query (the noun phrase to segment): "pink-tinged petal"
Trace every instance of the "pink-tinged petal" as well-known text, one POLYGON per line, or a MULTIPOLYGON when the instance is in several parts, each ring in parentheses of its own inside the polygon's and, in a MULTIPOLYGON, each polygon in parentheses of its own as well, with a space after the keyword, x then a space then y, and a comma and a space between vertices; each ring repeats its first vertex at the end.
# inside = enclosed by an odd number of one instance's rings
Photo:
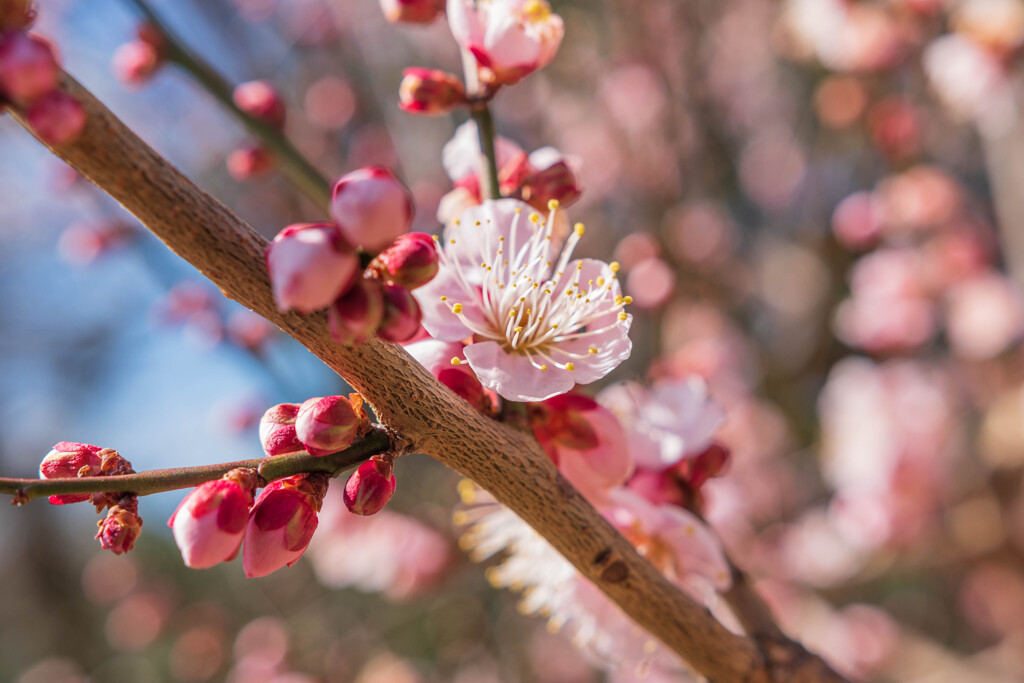
POLYGON ((411 223, 414 209, 412 194, 395 176, 391 170, 383 167, 375 166, 358 169, 340 178, 333 187, 330 211, 332 218, 350 244, 360 246, 372 253, 378 252, 386 247, 401 234, 407 231, 411 223))
POLYGON ((542 53, 542 46, 540 42, 528 34, 525 28, 509 15, 489 24, 484 39, 484 44, 490 64, 488 66, 497 72, 508 71, 513 72, 518 70, 533 71, 538 67, 542 53))
POLYGON ((708 580, 714 588, 720 591, 726 590, 731 584, 730 571, 719 540, 712 531, 692 514, 678 507, 669 505, 662 505, 657 507, 662 517, 658 531, 662 539, 671 546, 675 554, 678 568, 681 574, 697 574, 708 580))
MULTIPOLYGON (((479 284, 487 274, 479 264, 492 261, 496 251, 500 248, 511 254, 524 245, 534 231, 534 225, 528 218, 538 212, 527 203, 514 199, 500 199, 469 207, 462 211, 459 219, 446 227, 442 245, 448 260, 457 260, 465 279, 474 284, 479 284)), ((550 242, 537 258, 550 260, 552 246, 550 242)))
POLYGON ((419 304, 422 314, 422 325, 433 338, 444 341, 455 341, 469 337, 472 333, 451 309, 450 303, 463 303, 463 315, 472 320, 482 319, 483 315, 476 303, 478 297, 466 293, 454 273, 448 268, 442 268, 432 281, 412 292, 419 304), (449 301, 442 301, 442 297, 447 297, 449 301))
POLYGON ((358 271, 359 261, 355 254, 342 243, 338 229, 331 223, 317 224, 297 224, 284 228, 267 247, 266 260, 277 307, 283 311, 295 309, 302 313, 309 313, 328 306, 348 288, 358 271))
MULTIPOLYGON (((476 176, 480 168, 480 157, 481 153, 476 125, 472 120, 460 125, 453 137, 444 147, 442 151, 442 164, 450 179, 455 183, 462 180, 469 176, 476 176)), ((514 142, 498 135, 495 141, 497 164, 499 169, 523 152, 522 148, 514 142)))
POLYGON ((466 347, 465 352, 467 360, 483 386, 494 391, 506 399, 516 401, 540 401, 567 392, 574 386, 575 380, 572 372, 554 367, 542 370, 534 366, 526 356, 507 352, 495 342, 479 342, 466 347))
POLYGON ((479 16, 476 10, 474 0, 448 0, 446 9, 448 22, 453 36, 458 44, 464 47, 471 43, 479 40, 483 31, 479 16))
POLYGON ((451 360, 456 357, 461 361, 465 360, 462 343, 442 341, 434 339, 427 339, 406 345, 405 350, 431 373, 436 377, 441 371, 452 367, 451 360))

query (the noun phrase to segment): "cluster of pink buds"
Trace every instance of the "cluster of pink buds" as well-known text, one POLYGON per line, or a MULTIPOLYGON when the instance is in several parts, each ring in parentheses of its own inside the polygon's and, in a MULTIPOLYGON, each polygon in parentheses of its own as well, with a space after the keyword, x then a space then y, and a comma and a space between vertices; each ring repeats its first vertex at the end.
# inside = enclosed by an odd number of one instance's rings
MULTIPOLYGON (((118 554, 130 551, 141 532, 142 521, 138 514, 137 496, 131 494, 110 492, 89 494, 67 494, 50 496, 49 500, 51 504, 59 505, 90 501, 95 505, 97 511, 108 510, 107 516, 98 523, 99 530, 96 536, 103 548, 118 554)), ((74 442, 60 442, 46 455, 40 465, 40 477, 44 479, 62 479, 101 476, 114 476, 130 474, 134 472, 129 462, 112 449, 74 442)))
POLYGON ((162 32, 149 22, 143 22, 137 27, 135 39, 120 46, 113 56, 112 67, 115 77, 124 84, 133 87, 138 87, 148 82, 167 60, 167 45, 162 32))
POLYGON ((345 449, 358 437, 365 435, 371 426, 360 395, 354 393, 348 397, 340 396, 310 398, 301 404, 280 404, 272 407, 261 417, 259 431, 262 445, 268 456, 276 456, 305 451, 314 456, 320 457, 345 449))
POLYGON ((24 109, 26 118, 37 135, 47 143, 57 145, 70 142, 78 137, 85 125, 86 115, 80 103, 71 96, 58 89, 60 67, 53 48, 48 42, 26 30, 35 17, 30 0, 4 0, 0 5, 0 114, 6 103, 12 103, 24 109))
POLYGON ((281 311, 296 310, 304 315, 327 307, 330 330, 336 340, 345 344, 360 344, 375 335, 392 342, 407 341, 418 333, 422 316, 420 307, 410 291, 428 283, 437 274, 439 256, 432 237, 422 233, 406 233, 411 222, 413 210, 412 196, 390 170, 380 167, 368 167, 350 173, 337 180, 332 192, 331 214, 333 222, 291 225, 281 231, 267 248, 266 259, 277 306, 281 311), (361 272, 360 254, 373 257, 361 272))
MULTIPOLYGON (((232 96, 234 104, 239 110, 277 130, 283 130, 286 119, 286 107, 283 100, 271 83, 261 80, 255 80, 240 84, 234 90, 232 96)), ((252 142, 246 142, 229 154, 227 161, 228 172, 237 180, 245 181, 257 178, 268 172, 272 167, 272 160, 270 155, 262 145, 252 142)))

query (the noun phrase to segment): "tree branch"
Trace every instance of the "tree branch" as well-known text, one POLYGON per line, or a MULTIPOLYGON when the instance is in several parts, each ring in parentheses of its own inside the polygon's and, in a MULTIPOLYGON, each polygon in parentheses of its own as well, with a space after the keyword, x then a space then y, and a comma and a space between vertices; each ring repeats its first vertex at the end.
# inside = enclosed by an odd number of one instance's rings
MULTIPOLYGON (((303 344, 366 398, 384 425, 397 434, 402 450, 414 449, 427 454, 481 485, 540 533, 581 572, 637 622, 691 664, 700 673, 715 681, 842 681, 815 658, 814 671, 785 669, 786 679, 774 677, 776 661, 766 662, 754 641, 731 633, 637 553, 634 548, 573 489, 531 437, 479 414, 431 376, 399 346, 374 339, 357 347, 345 347, 331 340, 323 313, 306 316, 280 313, 274 305, 263 257, 266 240, 153 151, 86 90, 65 74, 61 87, 79 100, 88 114, 87 126, 78 141, 50 149, 117 200, 173 250, 194 265, 229 297, 259 313, 303 344)), ((769 655, 784 664, 803 649, 787 640, 769 655)), ((12 115, 28 129, 22 112, 15 109, 12 115)))
POLYGON ((127 475, 56 479, 30 479, 0 478, 0 494, 14 494, 16 503, 24 503, 31 499, 51 495, 110 492, 120 492, 144 495, 192 487, 219 478, 232 469, 239 468, 256 469, 265 482, 297 474, 318 472, 335 476, 374 455, 390 448, 391 440, 385 429, 375 428, 347 449, 322 457, 315 457, 303 452, 289 455, 199 466, 151 470, 127 475))

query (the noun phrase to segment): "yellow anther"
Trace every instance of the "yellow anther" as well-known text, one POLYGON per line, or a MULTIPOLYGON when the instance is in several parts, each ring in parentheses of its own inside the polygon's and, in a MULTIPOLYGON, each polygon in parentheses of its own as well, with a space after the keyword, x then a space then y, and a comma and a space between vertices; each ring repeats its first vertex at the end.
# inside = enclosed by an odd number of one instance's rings
POLYGON ((514 209, 514 213, 519 214, 521 214, 522 210, 519 206, 514 209))
POLYGON ((532 22, 540 22, 548 20, 552 13, 550 6, 543 0, 528 0, 521 8, 522 17, 526 20, 532 22))
POLYGON ((457 303, 453 305, 452 312, 456 314, 460 314, 461 313, 463 309, 463 305, 461 303, 457 303))
POLYGON ((623 299, 623 303, 628 305, 632 303, 633 302, 633 298, 632 297, 627 295, 623 299))
POLYGON ((560 324, 554 323, 556 324, 552 324, 552 329, 558 329, 559 325, 560 324))
POLYGON ((565 369, 569 371, 571 371, 570 372, 575 370, 575 366, 574 363, 570 362, 565 364, 565 369))
MULTIPOLYGON (((505 238, 503 237, 499 237, 499 242, 504 242, 505 240, 505 238)), ((515 211, 519 212, 522 210, 518 209, 515 211)), ((500 254, 500 251, 499 252, 500 254)))
POLYGON ((521 326, 517 326, 514 328, 514 332, 522 332, 524 328, 521 326))
POLYGON ((461 225, 460 220, 458 219, 456 219, 453 221, 454 225, 458 226, 461 225))
POLYGON ((594 347, 589 347, 588 349, 588 353, 592 355, 596 354, 598 353, 598 349, 594 347))
POLYGON ((620 270, 620 264, 617 262, 611 262, 609 265, 609 270, 610 268, 611 272, 616 273, 620 270))
POLYGON ((461 510, 458 510, 453 513, 452 517, 453 523, 457 526, 462 526, 466 525, 470 521, 466 512, 461 510))
POLYGON ((456 242, 456 240, 454 239, 450 239, 450 244, 455 244, 456 242))
POLYGON ((618 315, 618 320, 620 321, 624 321, 628 318, 628 314, 624 312, 620 312, 618 315))
POLYGON ((603 277, 599 277, 596 282, 598 286, 602 286, 605 284, 605 280, 603 277))
POLYGON ((585 227, 583 223, 576 223, 574 227, 575 234, 580 237, 582 237, 585 231, 585 227))
POLYGON ((477 491, 475 486, 469 479, 461 479, 457 485, 457 491, 462 501, 466 504, 472 504, 475 502, 477 495, 477 491))
POLYGON ((452 357, 449 363, 453 366, 458 366, 461 364, 461 360, 457 357, 452 357))
POLYGON ((559 208, 559 201, 556 199, 551 199, 547 204, 548 209, 553 211, 559 208))
POLYGON ((478 220, 476 220, 474 224, 477 227, 479 227, 481 224, 482 223, 478 220))
POLYGON ((435 235, 433 235, 431 236, 435 243, 439 241, 439 237, 435 235))
POLYGON ((544 365, 541 365, 540 370, 543 371, 547 371, 548 367, 545 363, 544 365))
POLYGON ((582 270, 583 266, 582 262, 581 262, 577 264, 577 270, 580 271, 582 270))
POLYGON ((447 296, 443 296, 439 299, 443 302, 445 302, 449 299, 448 298, 447 296))
POLYGON ((623 303, 624 297, 621 295, 617 295, 614 299, 614 303, 617 305, 621 305, 623 303))
POLYGON ((514 318, 516 315, 516 310, 511 308, 509 316, 510 318, 514 318))
POLYGON ((538 223, 540 220, 540 215, 536 213, 531 213, 530 217, 529 215, 529 220, 533 223, 538 223))

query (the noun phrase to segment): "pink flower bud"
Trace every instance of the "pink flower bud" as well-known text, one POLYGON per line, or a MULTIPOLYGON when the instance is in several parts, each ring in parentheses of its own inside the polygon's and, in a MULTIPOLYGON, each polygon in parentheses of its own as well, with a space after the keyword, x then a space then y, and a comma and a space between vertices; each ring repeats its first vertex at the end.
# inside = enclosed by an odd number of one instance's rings
POLYGON ((578 198, 582 192, 579 180, 567 162, 561 160, 542 170, 535 173, 526 180, 521 191, 524 200, 534 205, 546 206, 550 200, 557 200, 561 205, 568 206, 578 198))
POLYGON ((230 153, 226 160, 227 170, 234 179, 240 182, 248 182, 266 174, 273 168, 273 160, 263 147, 254 143, 249 143, 241 146, 230 153))
POLYGON ((387 168, 375 166, 360 169, 342 177, 334 184, 330 214, 350 244, 361 246, 368 251, 375 253, 384 248, 400 235, 408 230, 413 214, 413 198, 408 189, 387 168))
POLYGON ((310 398, 300 406, 295 423, 297 436, 312 456, 322 456, 339 451, 349 446, 365 427, 360 415, 361 405, 354 407, 345 396, 332 396, 324 398, 310 398))
POLYGON ((392 23, 402 22, 423 24, 433 22, 445 9, 445 0, 379 0, 386 19, 392 23))
POLYGON ((407 233, 398 237, 393 244, 380 253, 373 263, 381 273, 383 277, 392 283, 410 289, 415 289, 426 284, 432 280, 439 270, 439 254, 433 237, 424 233, 407 233))
POLYGON ((259 429, 259 434, 262 446, 268 456, 278 456, 302 451, 306 448, 298 438, 296 433, 295 422, 299 409, 299 404, 284 403, 276 405, 267 410, 260 420, 259 429))
POLYGON ((296 224, 284 228, 267 248, 265 255, 277 306, 282 312, 294 309, 302 313, 309 313, 326 307, 346 291, 357 274, 359 263, 358 259, 341 237, 336 226, 328 223, 296 224))
POLYGON ((378 336, 387 341, 396 342, 408 341, 414 337, 419 330, 422 319, 422 313, 417 301, 406 287, 398 285, 387 284, 384 288, 385 296, 385 308, 384 319, 378 332, 378 336))
POLYGON ((13 31, 0 36, 0 90, 8 99, 25 104, 33 102, 56 88, 59 71, 59 67, 50 44, 37 36, 20 31, 13 31))
POLYGON ((456 108, 467 104, 465 89, 460 79, 454 75, 444 71, 419 67, 413 67, 403 70, 403 78, 399 90, 399 107, 406 112, 429 115, 435 115, 449 112, 456 108))
POLYGON ((365 342, 374 335, 384 318, 385 303, 382 283, 376 278, 357 277, 351 288, 328 309, 328 323, 332 337, 341 344, 357 345, 365 342))
POLYGON ((241 546, 253 500, 253 494, 257 481, 255 470, 241 468, 230 471, 220 480, 205 482, 191 491, 182 501, 168 522, 186 566, 196 569, 209 568, 219 563, 233 559, 241 546))
POLYGON ((133 495, 126 495, 120 499, 118 503, 110 506, 107 516, 97 524, 99 529, 95 537, 100 540, 102 549, 111 551, 115 554, 122 554, 133 549, 135 542, 141 533, 142 520, 137 513, 138 507, 137 498, 133 495))
POLYGON ((72 96, 63 92, 54 90, 33 104, 27 112, 26 117, 31 127, 44 142, 54 145, 59 145, 73 142, 80 135, 86 124, 86 113, 81 104, 72 96))
MULTIPOLYGON (((58 442, 45 457, 40 465, 40 477, 44 479, 52 479, 97 476, 100 472, 102 461, 101 451, 99 447, 87 444, 72 442, 58 442)), ((92 494, 66 494, 49 496, 50 504, 60 505, 81 502, 89 499, 92 494)))
POLYGON ((279 129, 283 128, 286 117, 286 108, 283 101, 270 82, 260 80, 256 80, 240 84, 234 89, 232 97, 235 104, 239 109, 253 117, 261 120, 273 127, 279 129))
POLYGON ((26 27, 35 19, 35 13, 33 9, 31 0, 0 0, 0 31, 11 30, 18 30, 26 27))
POLYGON ((153 45, 141 40, 134 40, 119 47, 115 53, 112 62, 112 67, 115 77, 122 83, 132 86, 139 86, 147 82, 160 67, 164 63, 161 55, 153 45))
POLYGON ((360 466, 350 477, 345 485, 344 500, 350 512, 360 515, 372 515, 380 511, 392 497, 396 488, 396 479, 393 474, 393 460, 389 454, 375 456, 360 466))
POLYGON ((328 479, 324 474, 294 475, 272 482, 257 497, 246 527, 243 552, 243 567, 247 577, 252 578, 264 576, 296 562, 306 549, 318 524, 317 516, 327 489, 328 479))

